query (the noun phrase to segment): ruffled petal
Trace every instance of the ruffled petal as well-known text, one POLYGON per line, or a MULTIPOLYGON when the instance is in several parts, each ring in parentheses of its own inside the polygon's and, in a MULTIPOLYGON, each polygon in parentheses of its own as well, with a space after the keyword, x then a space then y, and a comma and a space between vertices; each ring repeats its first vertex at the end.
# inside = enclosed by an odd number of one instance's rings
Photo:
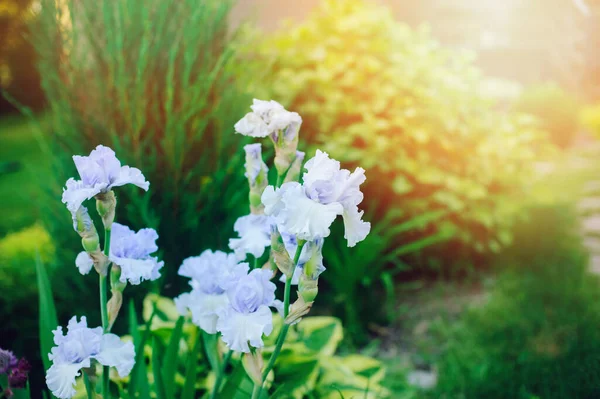
POLYGON ((75 262, 76 265, 82 275, 87 275, 91 270, 93 266, 93 261, 89 255, 89 254, 84 251, 81 251, 77 256, 75 262))
POLYGON ((120 161, 116 157, 115 152, 110 148, 102 145, 98 145, 90 154, 89 157, 84 157, 92 161, 96 164, 102 169, 105 176, 107 182, 111 182, 115 180, 118 176, 121 165, 120 161))
POLYGON ((183 293, 174 299, 174 303, 176 307, 176 308, 181 316, 185 316, 187 315, 191 300, 191 294, 189 293, 183 293))
POLYGON ((72 156, 74 163, 83 183, 87 186, 93 186, 100 183, 106 184, 110 183, 108 179, 105 172, 101 166, 89 157, 83 156, 72 156))
POLYGON ((247 136, 254 137, 265 137, 269 135, 270 131, 266 123, 259 116, 254 113, 248 113, 239 121, 234 125, 234 128, 237 133, 247 136))
POLYGON ((262 339, 263 334, 268 336, 272 331, 273 327, 272 322, 272 314, 268 306, 262 305, 256 312, 245 314, 236 312, 232 307, 228 307, 218 315, 217 330, 221 332, 223 341, 233 350, 246 353, 250 352, 249 344, 256 348, 260 348, 264 346, 262 339))
POLYGON ((265 248, 270 246, 271 240, 270 235, 271 227, 274 223, 273 219, 265 215, 257 215, 251 214, 238 218, 234 225, 234 230, 239 234, 240 238, 230 239, 229 246, 234 252, 237 258, 241 260, 245 259, 247 254, 251 254, 257 258, 263 255, 265 248))
POLYGON ((149 184, 142 173, 138 168, 126 166, 122 166, 119 170, 118 176, 110 182, 110 188, 120 186, 127 184, 132 184, 141 188, 147 191, 149 188, 149 184))
POLYGON ((273 100, 265 100, 253 99, 253 103, 250 107, 254 113, 263 119, 269 120, 271 115, 277 112, 285 111, 284 107, 279 103, 273 100))
POLYGON ((80 207, 84 201, 93 197, 104 190, 107 186, 106 183, 99 183, 92 186, 86 186, 82 181, 78 181, 71 178, 66 182, 66 187, 63 191, 62 198, 62 202, 66 204, 68 209, 72 212, 76 212, 80 207))
POLYGON ((282 201, 282 197, 285 190, 292 186, 289 185, 299 185, 299 183, 293 182, 282 184, 282 187, 276 189, 272 186, 267 186, 263 192, 261 199, 262 204, 265 206, 265 214, 270 215, 277 216, 283 209, 284 205, 282 201))
POLYGON ((288 190, 283 194, 282 201, 285 205, 284 209, 277 218, 278 223, 282 224, 285 230, 290 233, 294 234, 300 239, 311 241, 320 238, 328 237, 330 233, 329 228, 337 215, 341 215, 343 211, 343 207, 340 203, 322 204, 310 199, 305 195, 302 187, 298 185, 288 190))
POLYGON ((305 186, 310 186, 318 181, 332 181, 340 170, 340 162, 330 158, 327 153, 317 149, 315 156, 306 162, 305 167, 306 171, 303 175, 303 182, 305 186))
POLYGON ((125 377, 130 373, 135 363, 135 352, 133 342, 123 342, 116 334, 104 334, 102 338, 102 344, 100 352, 94 357, 98 362, 106 366, 115 367, 120 377, 125 377))
POLYGON ((148 280, 156 280, 161 276, 159 271, 164 265, 164 261, 159 261, 154 257, 150 257, 146 259, 135 259, 118 257, 110 255, 109 259, 116 264, 121 267, 121 272, 120 281, 124 283, 128 282, 133 285, 138 285, 141 281, 148 280))
POLYGON ((46 384, 54 396, 61 399, 67 399, 72 397, 75 395, 76 391, 74 387, 76 382, 76 377, 80 375, 80 369, 86 367, 90 367, 90 361, 89 358, 77 363, 54 364, 46 371, 46 384))
POLYGON ((365 239, 369 233, 371 228, 371 223, 362 221, 362 217, 365 211, 359 211, 358 206, 350 206, 352 207, 345 208, 342 215, 344 222, 345 232, 344 236, 348 242, 348 247, 353 247, 359 242, 365 239))
POLYGON ((215 295, 199 293, 196 295, 192 295, 192 299, 189 304, 189 308, 192 314, 192 322, 211 335, 217 333, 217 314, 229 304, 229 300, 225 294, 215 295))

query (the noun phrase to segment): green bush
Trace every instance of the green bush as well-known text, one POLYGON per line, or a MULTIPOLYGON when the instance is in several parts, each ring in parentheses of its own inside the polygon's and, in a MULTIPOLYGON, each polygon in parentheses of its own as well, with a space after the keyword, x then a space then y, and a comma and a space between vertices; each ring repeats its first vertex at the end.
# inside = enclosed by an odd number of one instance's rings
POLYGON ((591 398, 600 396, 600 331, 597 327, 600 323, 600 279, 588 271, 588 257, 576 236, 576 217, 562 206, 535 210, 534 217, 516 233, 515 245, 508 249, 506 256, 501 265, 504 270, 483 307, 470 309, 458 323, 438 325, 439 341, 443 346, 443 353, 438 363, 439 383, 432 397, 463 398, 591 398))
MULTIPOLYGON (((378 221, 389 209, 401 209, 407 219, 432 211, 447 211, 446 216, 432 227, 421 232, 421 237, 442 232, 453 235, 453 241, 442 247, 436 258, 443 263, 454 262, 462 258, 470 259, 473 253, 497 252, 511 241, 511 227, 534 172, 532 163, 544 149, 543 136, 531 117, 501 111, 489 96, 481 94, 484 81, 470 56, 440 46, 425 29, 413 29, 394 20, 390 11, 361 0, 327 0, 304 22, 296 26, 288 26, 263 41, 262 56, 273 60, 272 84, 267 86, 273 98, 279 99, 303 116, 303 134, 348 165, 360 165, 367 170, 366 197, 378 198, 377 208, 370 208, 378 221)), ((429 251, 429 255, 413 259, 413 264, 420 260, 427 267, 435 251, 429 251)))
POLYGON ((198 247, 221 248, 227 244, 233 222, 243 211, 237 208, 247 193, 245 178, 238 172, 243 166, 243 155, 239 150, 242 136, 233 134, 232 126, 244 113, 251 99, 244 88, 244 75, 251 72, 251 63, 241 64, 236 57, 232 40, 237 36, 228 31, 227 16, 231 7, 231 1, 152 0, 141 5, 135 0, 100 2, 94 0, 57 2, 44 0, 33 38, 38 54, 43 86, 49 103, 50 131, 43 134, 45 148, 53 157, 52 178, 44 184, 48 195, 42 199, 44 222, 62 250, 58 261, 71 264, 74 254, 68 251, 78 244, 67 220, 70 216, 58 199, 67 177, 76 175, 72 161, 66 154, 86 154, 99 143, 109 146, 119 153, 123 162, 140 168, 152 184, 149 195, 141 197, 126 188, 119 191, 117 221, 130 225, 155 227, 159 233, 159 246, 165 253, 164 289, 171 295, 178 292, 177 268, 183 258, 194 254, 198 247))
POLYGON ((535 116, 548 134, 551 141, 558 146, 563 148, 568 146, 572 143, 578 132, 579 128, 579 116, 580 106, 577 100, 572 94, 568 93, 555 84, 549 83, 541 85, 533 86, 525 90, 517 100, 514 105, 515 111, 526 113, 535 116))

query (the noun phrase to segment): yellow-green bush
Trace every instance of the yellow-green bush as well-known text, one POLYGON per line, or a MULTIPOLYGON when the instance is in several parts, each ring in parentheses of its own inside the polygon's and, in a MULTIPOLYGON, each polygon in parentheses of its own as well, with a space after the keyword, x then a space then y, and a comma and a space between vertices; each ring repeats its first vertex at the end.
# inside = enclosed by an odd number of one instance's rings
POLYGON ((514 105, 516 111, 526 113, 535 116, 538 120, 543 128, 548 134, 548 138, 555 144, 560 147, 566 147, 570 145, 578 132, 579 126, 579 119, 578 121, 580 107, 579 103, 575 97, 557 85, 552 83, 548 83, 530 87, 525 90, 517 100, 514 105))
POLYGON ((12 295, 5 296, 14 299, 16 294, 20 297, 26 295, 31 295, 35 292, 36 286, 31 282, 35 281, 35 265, 37 255, 43 263, 48 263, 52 261, 55 253, 55 249, 49 234, 42 226, 37 224, 6 236, 0 240, 0 290, 6 294, 8 289, 12 295))
POLYGON ((580 121, 585 128, 596 137, 600 137, 600 104, 586 106, 582 109, 580 115, 580 121))
POLYGON ((360 0, 326 0, 306 21, 296 26, 289 25, 263 41, 262 55, 273 60, 275 70, 268 85, 269 95, 281 101, 303 116, 303 135, 346 163, 360 165, 367 170, 367 198, 377 197, 377 211, 400 207, 408 216, 438 209, 449 210, 448 216, 435 226, 437 230, 453 232, 457 240, 480 252, 497 251, 511 240, 510 227, 533 172, 533 163, 542 147, 542 135, 533 118, 501 111, 482 88, 484 80, 474 65, 472 56, 443 48, 430 35, 427 29, 414 30, 394 20, 389 10, 360 0))

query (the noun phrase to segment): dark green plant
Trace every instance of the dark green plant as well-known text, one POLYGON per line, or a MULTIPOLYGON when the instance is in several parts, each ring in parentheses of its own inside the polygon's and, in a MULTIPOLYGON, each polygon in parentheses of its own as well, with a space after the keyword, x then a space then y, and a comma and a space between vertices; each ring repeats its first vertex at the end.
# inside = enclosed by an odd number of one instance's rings
POLYGON ((388 323, 393 312, 392 308, 395 301, 395 278, 399 272, 408 270, 409 266, 401 260, 406 256, 416 253, 432 245, 446 241, 454 235, 452 229, 423 235, 425 231, 446 215, 445 211, 433 211, 408 219, 400 212, 390 211, 373 225, 370 233, 360 246, 348 248, 341 228, 334 226, 332 235, 324 247, 327 271, 322 275, 327 284, 327 289, 321 290, 323 294, 329 296, 334 304, 333 310, 342 317, 354 343, 365 343, 367 337, 367 327, 370 322, 388 323))
MULTIPOLYGON (((229 227, 242 211, 237 208, 247 191, 245 177, 238 172, 243 162, 240 146, 241 136, 233 134, 231 127, 244 113, 250 98, 244 87, 244 75, 251 73, 251 64, 238 62, 234 50, 235 32, 228 31, 227 17, 232 1, 152 0, 141 5, 135 0, 101 2, 89 0, 59 2, 44 0, 33 38, 38 54, 43 86, 48 100, 50 130, 41 137, 45 150, 53 155, 52 178, 43 184, 51 200, 42 199, 44 221, 62 249, 72 248, 74 242, 64 206, 56 201, 67 178, 76 174, 70 157, 62 154, 84 154, 100 143, 109 146, 122 155, 122 161, 138 166, 152 183, 148 197, 131 196, 128 188, 120 191, 117 221, 136 226, 151 226, 158 230, 160 237, 159 246, 165 253, 164 289, 171 294, 177 292, 176 270, 183 258, 192 255, 198 247, 219 248, 225 246, 231 233, 229 227)), ((73 254, 63 250, 60 262, 72 262, 73 254)))
POLYGON ((574 234, 577 220, 563 206, 534 211, 535 216, 515 234, 516 240, 504 259, 513 263, 500 265, 505 268, 486 302, 482 307, 470 309, 458 323, 438 325, 439 341, 443 346, 443 353, 438 362, 439 382, 433 397, 494 398, 591 398, 600 396, 600 332, 600 279, 588 271, 588 257, 574 234))

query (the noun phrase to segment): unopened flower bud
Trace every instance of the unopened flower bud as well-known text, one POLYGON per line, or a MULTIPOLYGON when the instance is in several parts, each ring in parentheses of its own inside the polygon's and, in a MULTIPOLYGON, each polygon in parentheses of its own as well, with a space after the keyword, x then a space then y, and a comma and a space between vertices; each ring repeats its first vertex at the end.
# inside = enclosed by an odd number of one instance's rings
POLYGON ((103 224, 106 229, 110 229, 114 220, 115 216, 116 201, 116 197, 113 191, 104 192, 100 193, 95 196, 96 200, 96 206, 98 213, 102 218, 103 224))
POLYGON ((278 173, 281 176, 285 176, 286 172, 291 168, 292 163, 295 159, 299 139, 299 135, 298 135, 302 120, 298 114, 293 112, 288 112, 281 115, 281 120, 279 124, 284 128, 279 130, 276 135, 272 138, 275 145, 275 156, 274 163, 278 173))
POLYGON ((318 294, 318 279, 313 279, 305 275, 305 273, 302 273, 299 279, 298 286, 299 289, 298 294, 300 296, 304 299, 305 302, 313 302, 318 294))
POLYGON ((309 242, 307 246, 308 256, 309 256, 308 261, 304 264, 303 269, 304 270, 303 275, 305 275, 310 279, 316 280, 320 274, 324 271, 322 250, 323 244, 323 239, 316 239, 315 241, 309 242))
POLYGON ((290 257, 288 252, 285 246, 282 238, 276 226, 273 226, 271 237, 271 252, 270 256, 277 267, 285 276, 291 277, 296 266, 293 261, 290 257))
POLYGON ((95 252, 99 247, 99 237, 94 224, 87 210, 83 205, 77 211, 72 213, 73 225, 75 231, 79 234, 82 239, 83 248, 88 252, 95 252))
POLYGON ((294 160, 288 170, 283 183, 292 182, 297 182, 299 179, 303 162, 305 157, 305 153, 301 151, 296 151, 296 156, 294 160))
POLYGON ((290 307, 289 315, 285 318, 284 323, 290 325, 296 324, 300 321, 302 317, 308 314, 314 302, 306 302, 302 296, 298 292, 298 298, 290 307))
POLYGON ((108 320, 109 326, 109 330, 111 329, 115 321, 122 306, 123 296, 122 292, 112 290, 112 295, 110 299, 107 303, 108 320))
POLYGON ((264 365, 264 360, 261 353, 260 349, 243 354, 242 362, 248 376, 256 383, 262 383, 262 378, 261 376, 264 365))
POLYGON ((123 292, 127 284, 126 282, 120 282, 121 272, 121 268, 117 265, 113 264, 110 273, 110 277, 111 291, 112 295, 110 299, 107 304, 108 315, 109 323, 109 329, 111 328, 115 321, 122 306, 123 298, 123 292))
POLYGON ((245 145, 244 148, 246 154, 245 161, 246 159, 245 166, 246 170, 245 175, 248 180, 250 188, 249 198, 251 213, 256 214, 260 214, 264 213, 264 207, 261 201, 261 197, 264 190, 268 184, 268 168, 262 158, 262 148, 260 143, 245 145))

